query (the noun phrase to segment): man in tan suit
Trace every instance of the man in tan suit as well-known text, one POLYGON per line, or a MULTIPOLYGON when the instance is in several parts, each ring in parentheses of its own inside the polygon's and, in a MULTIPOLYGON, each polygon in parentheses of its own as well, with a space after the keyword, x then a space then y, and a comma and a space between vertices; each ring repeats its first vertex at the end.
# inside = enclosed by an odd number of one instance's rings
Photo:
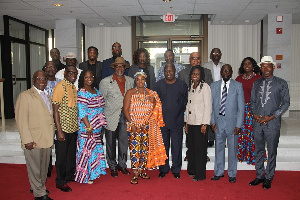
POLYGON ((25 157, 29 180, 35 199, 51 200, 46 189, 45 185, 50 157, 51 147, 53 146, 54 130, 54 124, 52 107, 50 97, 43 91, 47 85, 47 80, 45 72, 41 71, 38 71, 34 73, 32 81, 34 86, 30 89, 21 93, 18 97, 16 104, 16 120, 21 139, 22 147, 24 150, 25 157))

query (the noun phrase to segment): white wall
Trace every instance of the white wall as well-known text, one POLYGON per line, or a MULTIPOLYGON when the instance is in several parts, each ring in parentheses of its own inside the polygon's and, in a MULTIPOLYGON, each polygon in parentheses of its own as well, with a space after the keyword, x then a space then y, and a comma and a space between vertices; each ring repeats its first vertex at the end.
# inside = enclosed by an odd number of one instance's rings
POLYGON ((300 65, 300 24, 293 24, 292 27, 292 33, 291 52, 291 74, 290 91, 291 101, 290 110, 300 110, 300 65))
MULTIPOLYGON (((122 50, 122 56, 128 61, 132 64, 132 52, 131 54, 132 45, 131 40, 132 42, 131 35, 131 27, 108 27, 90 28, 86 27, 85 37, 86 39, 85 48, 86 46, 86 55, 87 53, 87 49, 89 46, 93 46, 97 47, 99 51, 99 55, 98 60, 101 61, 106 59, 112 57, 112 51, 111 53, 112 45, 113 43, 118 42, 121 44, 122 50)), ((87 54, 86 57, 87 59, 87 54)))
POLYGON ((242 61, 246 57, 253 57, 258 63, 260 58, 260 31, 261 27, 260 23, 256 25, 212 25, 211 26, 209 22, 208 29, 208 60, 210 60, 209 55, 213 48, 220 48, 222 55, 221 61, 231 65, 233 69, 233 79, 238 75, 238 70, 242 61))

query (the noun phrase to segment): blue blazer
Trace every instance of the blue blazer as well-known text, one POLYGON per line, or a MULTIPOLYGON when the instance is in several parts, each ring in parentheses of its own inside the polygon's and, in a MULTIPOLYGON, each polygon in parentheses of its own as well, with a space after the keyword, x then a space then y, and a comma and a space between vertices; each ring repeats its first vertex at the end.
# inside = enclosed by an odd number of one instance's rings
MULTIPOLYGON (((233 133, 235 127, 242 128, 244 117, 245 104, 243 88, 242 89, 242 84, 232 79, 230 79, 230 83, 226 102, 225 107, 225 122, 228 129, 229 133, 233 133)), ((211 124, 215 124, 217 125, 217 129, 220 130, 220 128, 225 128, 223 127, 219 127, 223 125, 219 122, 218 118, 220 117, 219 113, 221 98, 221 88, 222 80, 218 80, 220 81, 214 82, 211 84, 212 102, 212 111, 211 124)))

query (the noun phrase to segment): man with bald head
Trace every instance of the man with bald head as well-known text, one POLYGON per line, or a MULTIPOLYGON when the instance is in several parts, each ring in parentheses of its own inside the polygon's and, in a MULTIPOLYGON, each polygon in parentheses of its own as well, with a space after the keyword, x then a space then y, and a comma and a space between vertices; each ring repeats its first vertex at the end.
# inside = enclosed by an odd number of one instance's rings
POLYGON ((51 148, 53 146, 54 130, 53 114, 50 97, 46 94, 44 90, 47 84, 47 78, 45 72, 40 70, 35 72, 32 79, 33 84, 32 88, 21 93, 18 97, 16 104, 16 121, 21 139, 22 147, 24 151, 29 180, 31 188, 31 191, 36 199, 40 199, 51 200, 46 189, 45 183, 46 183, 48 167, 50 158, 51 148))
MULTIPOLYGON (((201 66, 201 58, 200 53, 196 52, 194 52, 190 54, 189 61, 190 65, 187 65, 186 68, 180 71, 179 74, 178 78, 182 80, 189 86, 190 78, 190 71, 193 66, 201 66)), ((204 68, 205 78, 204 77, 205 82, 209 85, 213 82, 211 71, 210 69, 204 68)))
MULTIPOLYGON (((162 110, 165 126, 161 128, 164 143, 168 158, 169 156, 170 141, 171 143, 172 164, 171 171, 176 179, 180 178, 180 174, 182 163, 182 146, 183 134, 182 134, 184 123, 184 113, 187 102, 187 97, 188 93, 187 86, 183 81, 175 77, 176 70, 173 63, 167 63, 164 68, 164 76, 165 78, 157 82, 156 83, 154 89, 160 97, 162 104, 162 110)), ((169 159, 167 159, 165 165, 159 167, 160 172, 159 174, 159 178, 163 178, 170 170, 169 159)))

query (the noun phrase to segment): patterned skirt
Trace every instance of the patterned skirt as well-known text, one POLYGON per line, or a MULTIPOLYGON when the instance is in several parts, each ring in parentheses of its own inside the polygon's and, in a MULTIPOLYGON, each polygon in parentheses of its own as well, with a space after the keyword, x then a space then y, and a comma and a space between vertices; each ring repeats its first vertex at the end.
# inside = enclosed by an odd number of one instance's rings
POLYGON ((136 169, 145 170, 147 165, 147 161, 149 149, 148 140, 148 135, 149 127, 147 126, 146 128, 142 129, 138 129, 137 133, 133 134, 135 133, 128 132, 129 145, 131 162, 131 167, 132 169, 136 169))
POLYGON ((76 181, 80 183, 87 183, 89 180, 92 181, 99 177, 101 176, 99 175, 106 175, 106 165, 103 147, 102 141, 100 136, 100 132, 98 133, 94 133, 93 137, 89 138, 87 134, 79 131, 78 133, 77 144, 76 164, 75 181, 76 181))
POLYGON ((253 136, 253 120, 252 116, 250 112, 250 105, 249 103, 245 103, 245 108, 244 121, 243 126, 241 132, 239 136, 238 143, 238 160, 241 162, 246 161, 248 165, 249 164, 254 165, 255 163, 255 146, 253 136))

